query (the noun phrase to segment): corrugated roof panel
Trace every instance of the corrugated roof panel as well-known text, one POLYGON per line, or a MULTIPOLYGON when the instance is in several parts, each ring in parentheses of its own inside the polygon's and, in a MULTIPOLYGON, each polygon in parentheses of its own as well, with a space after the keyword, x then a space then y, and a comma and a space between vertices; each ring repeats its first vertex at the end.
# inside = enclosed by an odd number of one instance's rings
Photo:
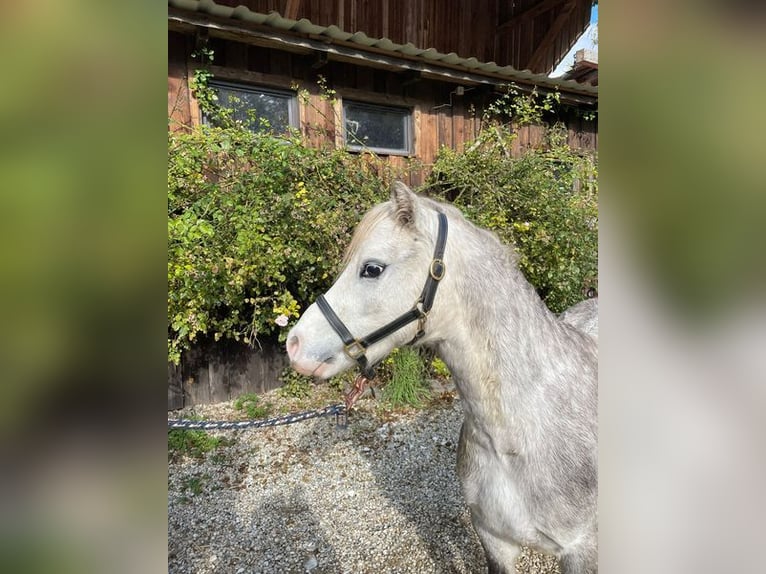
POLYGON ((368 38, 366 34, 360 31, 359 31, 355 33, 347 40, 356 43, 363 44, 368 38))
POLYGON ((394 51, 402 53, 409 56, 416 56, 420 54, 422 50, 411 43, 408 43, 404 45, 398 45, 394 50, 394 51))
POLYGON ((342 36, 348 36, 348 34, 336 26, 332 25, 325 30, 324 34, 332 38, 337 39, 341 39, 342 36))
POLYGON ((285 28, 292 31, 296 31, 302 33, 319 35, 325 32, 327 28, 315 25, 307 19, 301 19, 290 28, 285 28))
POLYGON ((388 51, 393 51, 396 45, 388 38, 384 38, 374 45, 376 48, 388 51))
POLYGON ((449 64, 458 64, 461 59, 456 53, 452 52, 448 53, 450 54, 445 55, 445 56, 442 60, 442 62, 449 64))
POLYGON ((232 12, 231 17, 236 19, 245 20, 249 11, 247 7, 242 5, 238 5, 232 12))

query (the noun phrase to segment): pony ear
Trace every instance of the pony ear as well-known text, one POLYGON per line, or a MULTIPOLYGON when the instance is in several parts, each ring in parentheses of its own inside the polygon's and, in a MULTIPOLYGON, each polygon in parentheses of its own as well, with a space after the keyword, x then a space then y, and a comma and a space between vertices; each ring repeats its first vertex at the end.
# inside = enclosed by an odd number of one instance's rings
POLYGON ((408 226, 414 224, 415 218, 415 205, 418 197, 411 190, 407 185, 400 181, 396 181, 392 184, 391 191, 391 203, 393 204, 396 218, 401 225, 408 226))

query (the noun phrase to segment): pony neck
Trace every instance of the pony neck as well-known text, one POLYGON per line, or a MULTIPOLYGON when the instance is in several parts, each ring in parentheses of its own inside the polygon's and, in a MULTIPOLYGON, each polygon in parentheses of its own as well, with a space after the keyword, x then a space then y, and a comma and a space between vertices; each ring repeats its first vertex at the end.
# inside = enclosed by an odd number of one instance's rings
POLYGON ((571 334, 548 309, 516 265, 514 254, 492 234, 477 228, 465 221, 451 218, 447 262, 450 280, 436 298, 441 308, 437 351, 455 376, 456 385, 469 410, 490 408, 507 413, 522 410, 527 398, 549 382, 540 374, 561 367, 568 354, 567 347, 571 334))

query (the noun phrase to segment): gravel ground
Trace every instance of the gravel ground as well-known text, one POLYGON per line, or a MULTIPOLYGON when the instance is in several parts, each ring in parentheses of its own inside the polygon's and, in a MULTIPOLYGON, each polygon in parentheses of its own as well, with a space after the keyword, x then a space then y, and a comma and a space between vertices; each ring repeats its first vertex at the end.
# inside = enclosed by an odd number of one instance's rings
MULTIPOLYGON (((486 573, 486 563, 461 495, 455 470, 456 446, 462 416, 460 404, 453 392, 446 391, 425 410, 385 412, 373 398, 361 398, 345 430, 337 428, 331 416, 269 429, 213 432, 230 441, 199 460, 186 457, 169 462, 168 495, 168 568, 170 573, 315 573, 486 573)), ((284 399, 273 393, 263 396, 277 414, 338 403, 339 394, 326 387, 318 387, 310 402, 284 399)), ((525 550, 517 566, 518 572, 547 574, 558 571, 553 559, 525 550)), ((235 420, 243 417, 230 403, 197 407, 195 413, 211 420, 235 420)), ((186 417, 190 410, 169 414, 186 417)))

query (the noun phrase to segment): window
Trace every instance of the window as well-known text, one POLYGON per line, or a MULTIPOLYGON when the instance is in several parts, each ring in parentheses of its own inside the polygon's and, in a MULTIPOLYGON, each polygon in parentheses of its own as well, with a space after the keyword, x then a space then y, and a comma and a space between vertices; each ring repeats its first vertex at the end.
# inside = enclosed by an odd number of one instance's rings
MULTIPOLYGON (((209 84, 214 89, 218 97, 218 102, 222 107, 234 109, 233 118, 242 122, 255 132, 270 130, 276 133, 283 133, 291 127, 295 128, 299 127, 297 100, 293 92, 259 88, 215 81, 209 84)), ((214 123, 213 118, 204 117, 205 123, 214 123)))
POLYGON ((411 109, 347 101, 344 100, 343 107, 344 136, 347 149, 358 151, 367 149, 385 154, 406 155, 412 153, 412 114, 411 109))

